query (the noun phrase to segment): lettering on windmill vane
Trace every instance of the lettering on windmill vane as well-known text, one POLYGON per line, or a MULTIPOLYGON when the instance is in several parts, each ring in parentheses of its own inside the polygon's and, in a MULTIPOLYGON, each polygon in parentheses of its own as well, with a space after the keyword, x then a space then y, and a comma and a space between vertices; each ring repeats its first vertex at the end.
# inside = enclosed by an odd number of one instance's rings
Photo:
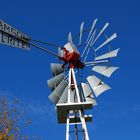
POLYGON ((28 40, 29 42, 29 38, 28 36, 24 34, 12 27, 1 20, 0 21, 0 43, 8 45, 15 47, 22 48, 27 48, 29 47, 28 40), (26 41, 26 42, 24 41, 25 39, 26 41), (23 39, 20 39, 21 38, 23 39))

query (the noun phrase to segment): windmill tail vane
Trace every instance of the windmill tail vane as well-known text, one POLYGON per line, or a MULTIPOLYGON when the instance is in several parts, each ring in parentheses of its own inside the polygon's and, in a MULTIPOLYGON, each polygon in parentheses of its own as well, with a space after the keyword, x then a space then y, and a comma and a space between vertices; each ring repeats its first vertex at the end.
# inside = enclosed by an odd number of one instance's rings
POLYGON ((10 46, 23 49, 28 50, 30 50, 30 46, 34 47, 40 50, 48 53, 57 57, 59 57, 58 54, 55 53, 49 50, 44 47, 42 47, 34 43, 35 42, 41 43, 44 44, 51 46, 56 47, 58 48, 59 46, 55 44, 51 43, 43 42, 36 40, 32 39, 27 35, 16 29, 6 23, 2 20, 0 20, 0 42, 1 44, 10 46))
POLYGON ((110 78, 111 76, 119 67, 115 66, 112 66, 110 60, 118 56, 119 48, 112 50, 111 42, 117 37, 116 33, 111 34, 110 36, 106 35, 106 30, 109 25, 108 22, 104 24, 102 28, 98 28, 97 23, 99 19, 95 19, 92 24, 90 29, 86 30, 84 29, 85 23, 83 22, 81 23, 79 33, 77 37, 73 39, 71 32, 68 35, 68 40, 63 47, 50 43, 34 40, 29 37, 1 20, 0 21, 0 43, 2 44, 11 46, 19 48, 28 49, 30 45, 36 48, 46 52, 58 58, 59 58, 59 62, 52 62, 51 65, 52 78, 47 81, 49 87, 51 91, 51 93, 48 97, 51 102, 54 103, 57 109, 57 119, 59 124, 66 124, 66 140, 74 139, 78 140, 79 139, 89 140, 88 130, 87 127, 86 122, 92 122, 92 115, 87 112, 97 105, 97 97, 103 93, 112 88, 108 84, 104 83, 104 77, 110 78), (34 43, 42 43, 51 46, 58 48, 58 53, 55 53, 34 43), (78 74, 80 69, 82 69, 84 73, 83 73, 81 78, 82 82, 79 81, 78 74))

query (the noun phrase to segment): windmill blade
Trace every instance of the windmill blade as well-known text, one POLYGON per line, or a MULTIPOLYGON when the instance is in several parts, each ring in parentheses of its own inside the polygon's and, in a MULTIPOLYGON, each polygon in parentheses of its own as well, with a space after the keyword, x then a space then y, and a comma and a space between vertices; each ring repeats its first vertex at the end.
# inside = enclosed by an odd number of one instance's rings
POLYGON ((109 25, 109 23, 107 22, 99 33, 92 44, 94 44, 96 41, 105 30, 109 25))
POLYGON ((72 36, 71 32, 69 32, 68 37, 68 42, 72 44, 73 44, 72 36))
POLYGON ((82 39, 83 30, 84 26, 84 22, 82 22, 80 26, 80 32, 79 41, 79 45, 81 45, 82 39))
POLYGON ((58 75, 59 74, 64 72, 64 68, 62 68, 62 64, 56 63, 51 63, 51 71, 54 76, 58 75))
POLYGON ((92 26, 87 38, 86 43, 87 43, 90 37, 95 26, 97 21, 99 20, 97 19, 96 18, 93 22, 92 26))
POLYGON ((95 99, 88 97, 84 99, 87 101, 85 102, 92 102, 94 107, 96 104, 97 106, 97 103, 95 99))
POLYGON ((59 57, 64 57, 64 51, 60 46, 58 49, 58 53, 59 57))
POLYGON ((115 50, 104 54, 95 58, 95 60, 107 59, 108 58, 116 57, 120 48, 119 48, 115 50))
POLYGON ((95 100, 89 85, 85 83, 81 83, 82 90, 84 94, 85 100, 87 102, 92 102, 93 104, 94 105, 92 106, 97 105, 96 100, 95 100))
POLYGON ((98 30, 95 29, 93 33, 92 40, 91 38, 90 46, 93 46, 93 43, 95 38, 96 32, 98 30))
POLYGON ((84 59, 84 63, 85 62, 87 58, 90 51, 92 44, 93 39, 94 40, 96 32, 96 29, 95 29, 90 39, 89 38, 89 42, 87 44, 86 49, 88 46, 88 49, 84 59))
POLYGON ((108 60, 98 60, 100 61, 87 62, 83 63, 86 65, 91 64, 96 65, 97 64, 108 63, 108 60))
POLYGON ((55 89, 49 96, 48 98, 51 100, 49 101, 51 101, 55 104, 57 104, 61 96, 67 85, 66 81, 62 80, 62 81, 55 89))
POLYGON ((62 94, 58 103, 67 103, 68 93, 68 86, 66 86, 66 87, 62 94))
POLYGON ((105 45, 110 42, 117 37, 117 34, 115 33, 108 38, 107 39, 104 43, 103 43, 97 48, 94 50, 96 51, 103 47, 105 45))
POLYGON ((94 66, 92 69, 92 70, 105 76, 109 78, 110 78, 110 77, 113 73, 114 72, 120 67, 115 67, 109 66, 111 67, 103 66, 94 66))
POLYGON ((97 97, 104 92, 112 88, 106 84, 102 84, 100 85, 99 85, 93 90, 96 97, 97 97))
POLYGON ((84 94, 84 96, 85 98, 91 95, 92 93, 92 92, 88 84, 84 83, 81 83, 82 90, 84 94))
POLYGON ((91 42, 92 41, 93 41, 92 44, 93 45, 100 36, 108 26, 109 24, 110 23, 106 23, 102 29, 97 36, 94 41, 92 39, 94 35, 93 33, 92 35, 88 41, 86 46, 81 56, 82 58, 87 48, 91 42))
POLYGON ((62 73, 52 78, 47 81, 48 85, 51 90, 55 90, 53 89, 58 86, 64 78, 64 73, 62 73))
POLYGON ((101 80, 95 76, 91 76, 87 77, 88 82, 94 93, 97 98, 100 94, 101 94, 107 90, 111 89, 108 85, 103 82, 101 82, 101 80))
POLYGON ((93 39, 94 35, 95 35, 94 32, 93 33, 87 43, 82 53, 81 57, 83 57, 83 56, 90 44, 92 39, 93 39))
POLYGON ((109 60, 100 60, 92 62, 96 65, 97 64, 108 63, 109 60))
POLYGON ((99 82, 100 84, 101 80, 95 76, 88 76, 87 78, 88 82, 90 85, 91 87, 91 84, 93 88, 94 88, 99 85, 99 82))

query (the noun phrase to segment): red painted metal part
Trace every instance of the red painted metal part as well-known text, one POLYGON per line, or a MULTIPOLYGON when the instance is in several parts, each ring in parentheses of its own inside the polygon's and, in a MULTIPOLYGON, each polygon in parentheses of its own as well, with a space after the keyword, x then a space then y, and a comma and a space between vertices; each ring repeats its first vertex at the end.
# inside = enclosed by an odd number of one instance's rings
POLYGON ((81 69, 79 68, 84 68, 84 63, 81 62, 80 58, 80 54, 74 51, 70 53, 69 51, 64 48, 63 47, 64 52, 64 56, 60 58, 60 59, 64 61, 63 67, 67 64, 69 64, 69 68, 76 68, 81 69))

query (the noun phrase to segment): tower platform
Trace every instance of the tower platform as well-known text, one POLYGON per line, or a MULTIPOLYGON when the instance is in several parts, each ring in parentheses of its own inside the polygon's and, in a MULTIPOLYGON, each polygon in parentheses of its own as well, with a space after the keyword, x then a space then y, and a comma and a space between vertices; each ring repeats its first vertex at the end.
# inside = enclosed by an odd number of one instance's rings
MULTIPOLYGON (((56 104, 57 110, 57 115, 58 123, 66 123, 67 117, 68 114, 70 110, 76 111, 74 110, 85 110, 92 109, 93 105, 93 103, 91 102, 81 102, 79 103, 68 103, 56 104)), ((76 123, 80 122, 80 118, 78 116, 75 121, 75 118, 72 116, 70 116, 70 123, 76 123)), ((87 122, 93 121, 92 120, 92 115, 84 115, 86 123, 87 122)))

